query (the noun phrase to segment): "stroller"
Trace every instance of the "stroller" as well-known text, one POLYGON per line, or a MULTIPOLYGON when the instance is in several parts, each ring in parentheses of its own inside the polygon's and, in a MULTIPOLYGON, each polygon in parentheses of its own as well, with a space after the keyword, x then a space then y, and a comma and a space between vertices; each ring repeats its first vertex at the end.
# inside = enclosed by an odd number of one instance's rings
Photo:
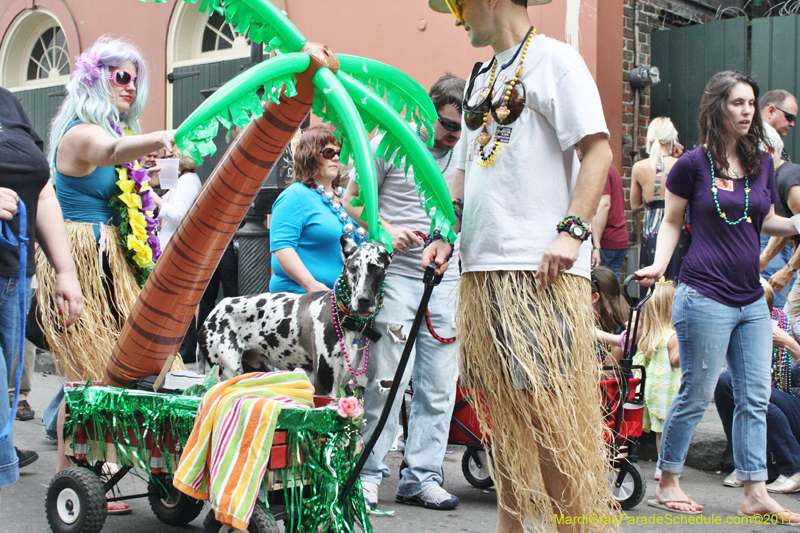
POLYGON ((642 435, 646 369, 640 365, 632 365, 632 359, 635 349, 642 308, 652 294, 652 287, 639 301, 630 295, 629 286, 636 276, 630 275, 624 282, 624 295, 630 307, 625 344, 619 366, 603 366, 605 377, 600 381, 599 386, 604 417, 607 428, 606 439, 610 446, 612 469, 610 479, 612 494, 623 510, 631 509, 641 502, 646 491, 646 482, 635 464, 638 460, 637 451, 637 439, 642 435))

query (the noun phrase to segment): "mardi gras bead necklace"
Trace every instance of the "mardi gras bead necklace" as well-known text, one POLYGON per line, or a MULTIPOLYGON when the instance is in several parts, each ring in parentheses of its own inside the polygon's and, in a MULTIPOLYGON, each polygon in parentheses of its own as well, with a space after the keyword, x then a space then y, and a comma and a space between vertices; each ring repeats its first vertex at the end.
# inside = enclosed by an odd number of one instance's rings
POLYGON ((321 196, 323 201, 333 212, 342 224, 344 234, 352 237, 355 232, 360 239, 364 239, 367 231, 360 227, 356 230, 355 225, 349 222, 349 216, 343 208, 342 203, 342 198, 345 192, 342 187, 334 187, 332 191, 326 191, 323 185, 317 185, 315 191, 321 196))
MULTIPOLYGON (((495 162, 497 155, 502 149, 502 144, 499 140, 505 127, 499 124, 494 134, 495 140, 488 155, 484 154, 484 147, 491 141, 492 136, 488 131, 488 118, 491 111, 491 105, 485 112, 483 117, 482 132, 478 135, 476 139, 478 143, 478 154, 481 160, 476 163, 483 167, 487 167, 495 162)), ((536 29, 532 28, 527 37, 523 45, 519 63, 515 71, 515 76, 509 84, 503 97, 503 101, 495 112, 501 120, 505 119, 510 113, 508 106, 508 102, 516 84, 519 83, 519 79, 523 71, 523 67, 531 40, 536 34, 536 29)), ((488 85, 492 88, 498 63, 495 57, 488 85)), ((492 96, 488 93, 482 97, 490 97, 492 96)), ((488 87, 486 90, 491 91, 488 87)))
POLYGON ((719 204, 717 195, 718 189, 716 185, 715 178, 714 162, 709 151, 707 154, 710 163, 711 175, 711 188, 716 209, 720 217, 729 225, 736 225, 744 221, 751 223, 752 221, 748 215, 749 201, 749 192, 750 192, 748 176, 744 176, 744 180, 745 202, 743 215, 737 220, 732 222, 727 217, 726 213, 722 211, 719 204))
MULTIPOLYGON (((453 152, 452 148, 438 156, 432 155, 433 159, 438 161, 442 159, 446 156, 449 156, 446 165, 441 171, 443 175, 447 170, 452 160, 453 152)), ((421 125, 417 123, 417 133, 420 138, 422 137, 421 129, 421 125)))
POLYGON ((345 360, 352 375, 357 376, 365 373, 368 367, 369 357, 369 338, 365 342, 364 348, 365 356, 365 360, 362 368, 357 371, 353 369, 348 353, 347 347, 344 341, 340 326, 339 315, 340 313, 353 319, 357 327, 363 329, 368 326, 374 317, 381 309, 384 301, 385 291, 385 284, 381 286, 381 290, 377 310, 371 316, 365 317, 352 313, 351 308, 350 292, 343 275, 340 276, 335 283, 331 293, 331 306, 333 322, 339 343, 344 355, 345 360))
MULTIPOLYGON (((787 393, 792 394, 791 384, 792 382, 792 357, 784 347, 778 346, 773 347, 772 370, 771 369, 772 378, 772 387, 787 393)), ((783 331, 787 331, 788 320, 786 315, 781 309, 772 308, 772 318, 778 322, 778 325, 783 331)))

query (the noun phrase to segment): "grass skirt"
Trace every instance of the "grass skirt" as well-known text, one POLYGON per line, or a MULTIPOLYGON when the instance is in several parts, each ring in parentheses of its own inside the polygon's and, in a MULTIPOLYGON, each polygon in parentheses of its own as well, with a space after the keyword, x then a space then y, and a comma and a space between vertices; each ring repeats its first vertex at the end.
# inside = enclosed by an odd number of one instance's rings
MULTIPOLYGON (((611 498, 609 480, 610 466, 598 393, 600 367, 595 352, 594 326, 589 280, 573 275, 559 275, 557 282, 543 291, 531 272, 465 272, 460 281, 460 310, 457 320, 457 334, 461 347, 461 372, 466 385, 484 391, 484 396, 471 395, 470 399, 487 441, 492 443, 496 464, 489 464, 498 490, 498 500, 505 510, 529 527, 555 530, 554 515, 608 518, 616 514, 616 502, 611 498), (539 449, 550 450, 556 466, 567 479, 572 492, 564 496, 569 510, 547 495, 540 468, 539 449), (498 466, 507 478, 496 475, 498 466)), ((616 531, 615 525, 602 524, 586 529, 593 531, 616 531)))
POLYGON ((117 244, 120 238, 116 226, 102 226, 105 232, 104 252, 99 253, 92 224, 67 221, 66 226, 72 257, 77 268, 84 306, 79 320, 65 331, 66 316, 59 315, 55 299, 55 273, 40 247, 36 254, 38 288, 37 293, 39 307, 41 311, 40 324, 52 353, 58 372, 68 380, 103 379, 108 362, 123 325, 139 295, 140 289, 128 264, 121 247, 117 244))

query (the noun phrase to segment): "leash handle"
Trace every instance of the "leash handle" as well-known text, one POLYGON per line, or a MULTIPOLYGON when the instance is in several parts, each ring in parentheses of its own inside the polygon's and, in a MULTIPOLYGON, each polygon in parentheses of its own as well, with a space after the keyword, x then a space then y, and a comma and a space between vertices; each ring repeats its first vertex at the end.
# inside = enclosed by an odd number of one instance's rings
POLYGON ((24 364, 25 330, 26 318, 26 284, 28 233, 27 228, 27 209, 21 197, 18 203, 18 208, 14 218, 19 217, 19 235, 15 236, 8 221, 3 221, 0 236, 0 246, 10 250, 19 249, 19 269, 18 288, 21 324, 20 328, 19 359, 15 376, 15 390, 8 421, 5 427, 0 432, 0 442, 5 441, 10 436, 18 404, 19 391, 24 364))
POLYGON ((346 503, 349 495, 365 464, 386 424, 395 399, 410 356, 411 350, 415 343, 417 335, 425 314, 434 286, 440 282, 442 275, 434 276, 435 265, 431 264, 426 267, 424 279, 425 288, 417 311, 408 336, 386 401, 380 417, 369 441, 365 446, 354 469, 351 474, 341 494, 340 500, 344 508, 347 509, 346 503))

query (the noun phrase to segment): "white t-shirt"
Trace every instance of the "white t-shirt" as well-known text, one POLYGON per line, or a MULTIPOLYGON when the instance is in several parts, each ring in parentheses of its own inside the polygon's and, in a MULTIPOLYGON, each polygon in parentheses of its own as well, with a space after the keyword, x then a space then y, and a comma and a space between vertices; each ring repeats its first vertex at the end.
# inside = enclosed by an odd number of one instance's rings
MULTIPOLYGON (((526 91, 526 103, 520 117, 504 129, 502 148, 493 164, 481 168, 476 138, 483 130, 470 131, 463 122, 458 167, 465 171, 464 211, 461 238, 462 267, 464 271, 537 270, 544 252, 558 234, 556 226, 566 216, 577 178, 579 164, 575 150, 576 143, 590 134, 608 133, 596 84, 581 57, 572 47, 539 34, 531 40, 521 78, 526 91)), ((501 67, 512 58, 517 50, 516 46, 496 56, 498 61, 496 91, 505 90, 507 84, 514 76, 520 57, 502 71, 501 67)), ((590 276, 591 243, 588 239, 581 245, 579 258, 568 272, 586 277, 590 276)), ((472 89, 474 93, 489 85, 491 63, 485 63, 486 71, 477 77, 472 89)), ((496 123, 492 122, 488 128, 493 137, 483 150, 488 155, 495 140, 496 123)))
POLYGON ((202 184, 197 174, 193 172, 188 172, 179 177, 176 189, 171 189, 164 197, 164 203, 160 210, 159 215, 162 221, 162 225, 158 232, 159 241, 162 250, 164 249, 176 230, 181 220, 194 203, 202 188, 202 184))
MULTIPOLYGON (((429 235, 431 230, 430 219, 421 206, 414 176, 413 168, 409 169, 407 177, 403 166, 398 167, 388 163, 384 159, 375 158, 379 206, 379 215, 395 227, 404 227, 429 235)), ((422 269, 422 247, 414 246, 403 254, 395 253, 388 272, 421 280, 424 273, 422 269)), ((458 153, 458 144, 452 150, 446 152, 434 147, 429 148, 439 167, 447 184, 451 181, 456 168, 456 160, 458 153)), ((451 260, 451 265, 443 276, 443 280, 450 280, 459 278, 457 249, 451 260)), ((371 142, 371 150, 375 153, 384 135, 377 135, 371 142)), ((351 171, 352 178, 355 171, 351 171)))

